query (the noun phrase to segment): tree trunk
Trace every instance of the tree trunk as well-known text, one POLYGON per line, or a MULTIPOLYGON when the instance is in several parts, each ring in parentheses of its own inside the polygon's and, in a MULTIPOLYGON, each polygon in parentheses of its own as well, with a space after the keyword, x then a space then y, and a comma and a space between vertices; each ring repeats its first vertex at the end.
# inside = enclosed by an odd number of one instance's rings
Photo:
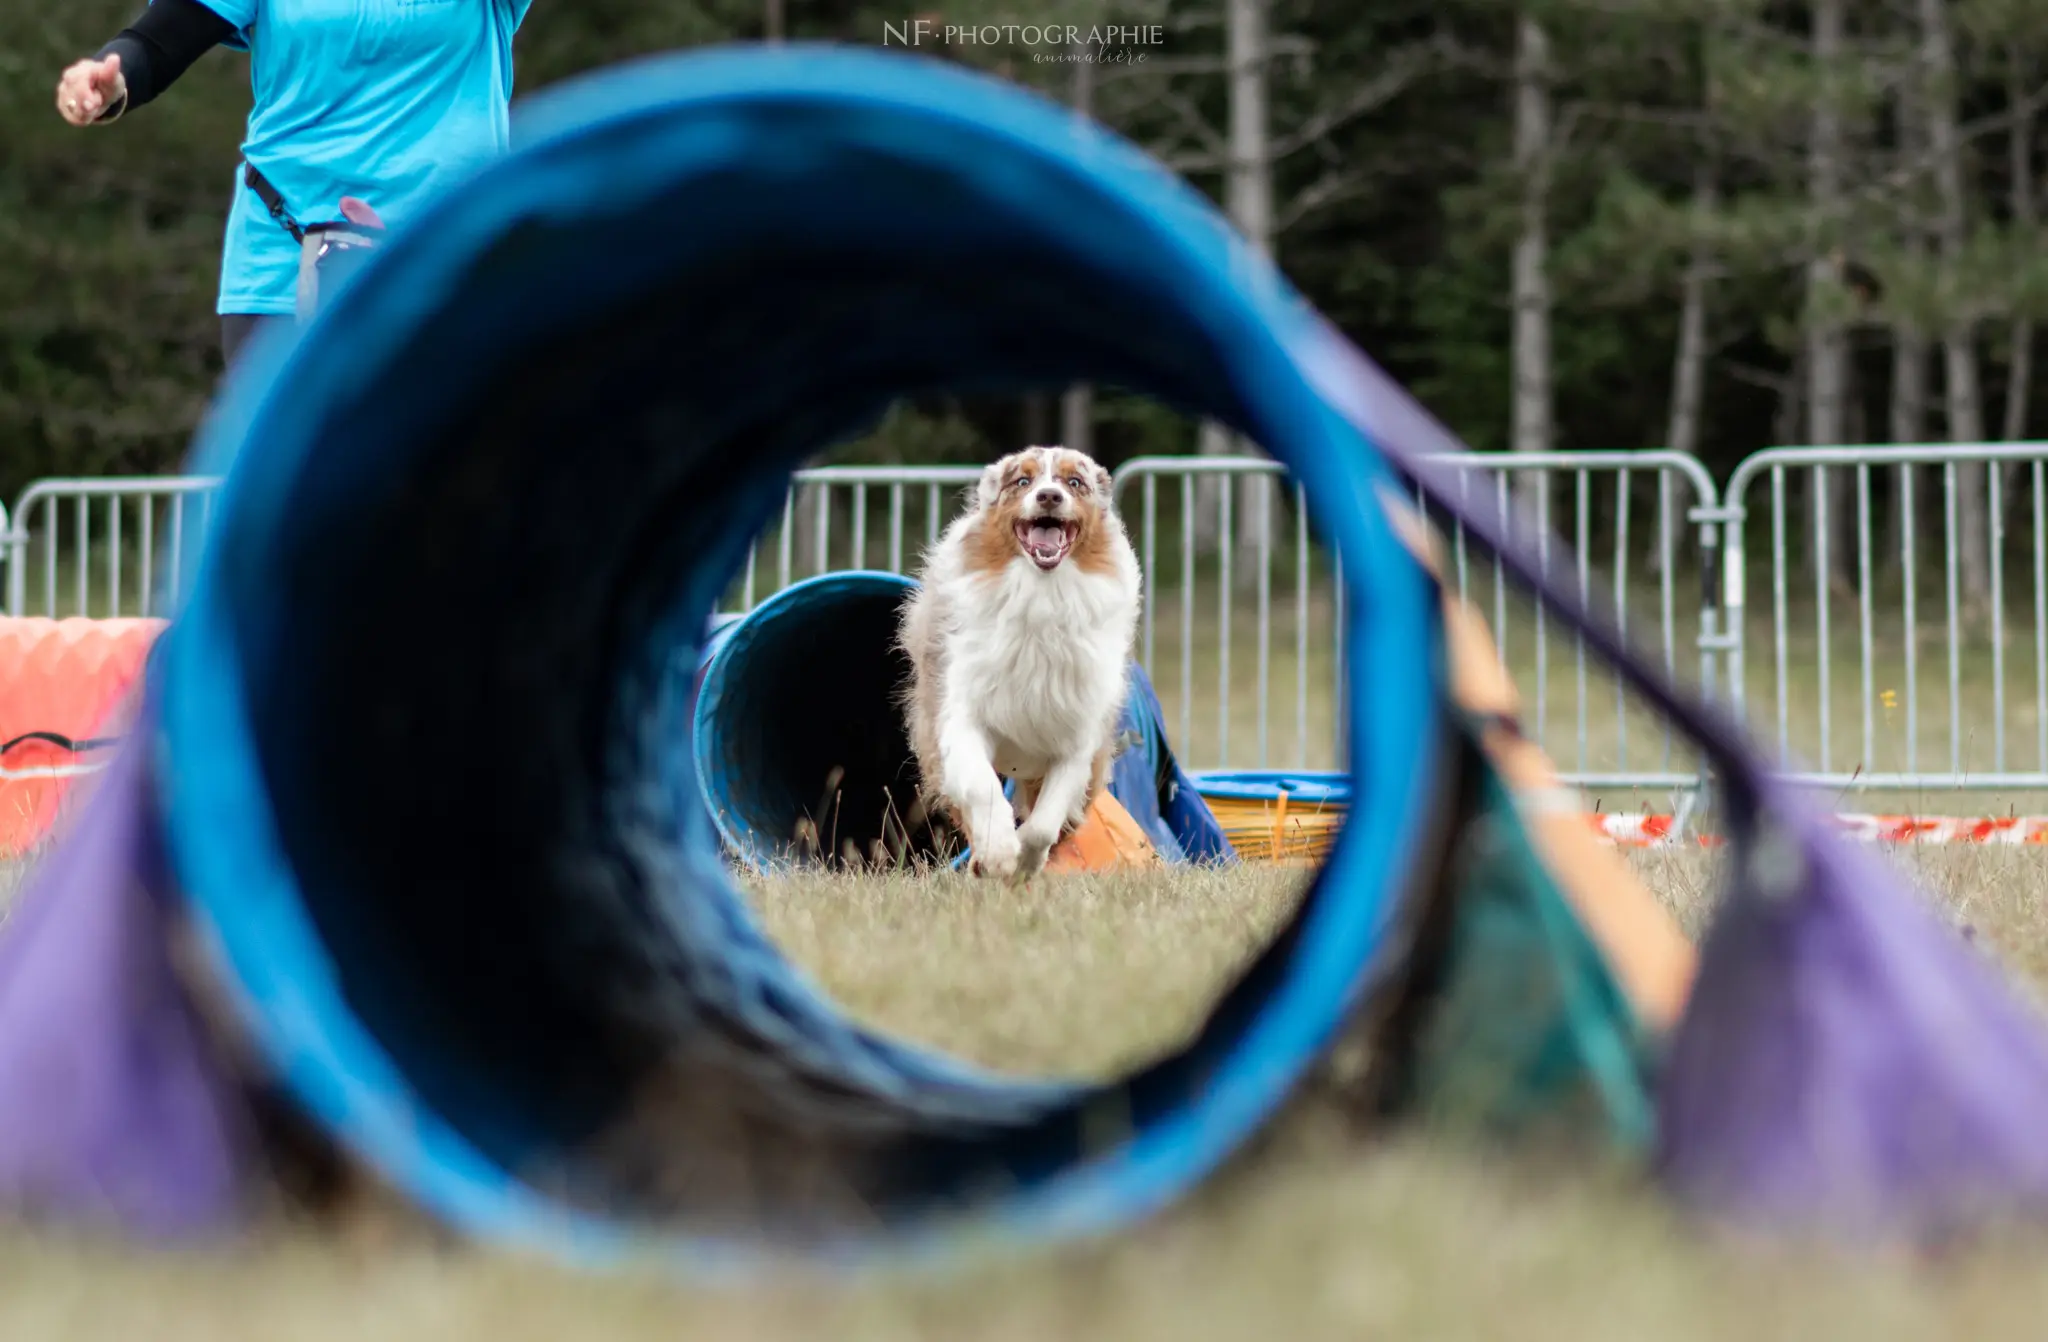
POLYGON ((1808 354, 1807 347, 1803 344, 1794 351, 1791 368, 1786 377, 1771 384, 1778 394, 1778 401, 1773 413, 1771 436, 1772 445, 1794 445, 1802 436, 1805 415, 1808 354))
MULTIPOLYGON (((1960 575, 1963 596, 1970 605, 1980 606, 1989 600, 1988 527, 1985 494, 1985 472, 1980 465, 1962 465, 1956 469, 1957 534, 1948 539, 1959 547, 1960 575)), ((1946 397, 1951 443, 1981 443, 1985 437, 1974 339, 1967 326, 1956 325, 1943 334, 1943 353, 1946 397)))
MULTIPOLYGON (((1915 317, 1895 313, 1891 327, 1891 367, 1887 440, 1898 445, 1914 445, 1926 442, 1929 395, 1928 366, 1930 347, 1927 334, 1915 317)), ((1922 505, 1919 471, 1903 464, 1892 470, 1881 559, 1884 570, 1895 574, 1902 569, 1909 490, 1917 521, 1922 505)), ((1926 145, 1926 122, 1916 81, 1909 75, 1897 96, 1895 112, 1901 154, 1911 157, 1922 154, 1926 145)), ((1917 219, 1906 225, 1898 243, 1910 262, 1924 259, 1927 241, 1917 219)))
MULTIPOLYGON (((1269 0, 1228 0, 1226 15, 1227 61, 1229 69, 1229 160, 1226 190, 1228 214, 1239 232, 1261 253, 1271 253, 1273 215, 1267 89, 1269 0)), ((1255 581, 1256 571, 1246 559, 1256 560, 1261 537, 1274 534, 1270 507, 1261 518, 1258 500, 1274 492, 1259 493, 1253 480, 1240 481, 1234 500, 1233 537, 1240 553, 1236 569, 1240 582, 1255 581)), ((1198 542, 1205 551, 1213 548, 1220 521, 1220 491, 1215 481, 1206 481, 1198 493, 1198 542)), ((1246 450, 1222 425, 1204 423, 1198 450, 1204 455, 1227 455, 1246 450)))
MULTIPOLYGON (((1980 465, 1959 465, 1956 470, 1957 534, 1948 540, 1959 547, 1960 575, 1963 598, 1971 607, 1980 607, 1989 601, 1988 524, 1985 495, 1985 472, 1980 465)), ((1978 443, 1984 441, 1983 422, 1974 340, 1966 327, 1957 326, 1944 333, 1943 349, 1950 441, 1956 443, 1978 443)))
POLYGON ((764 0, 764 39, 770 43, 782 41, 785 33, 784 0, 764 0))
MULTIPOLYGON (((1956 108, 1956 72, 1944 0, 1918 0, 1922 60, 1928 84, 1926 100, 1929 147, 1934 161, 1937 198, 1937 244, 1950 284, 1959 282, 1967 240, 1966 200, 1956 108)), ((1984 432, 1973 319, 1966 309, 1972 295, 1951 293, 1948 301, 1958 305, 1941 331, 1949 438, 1954 443, 1982 442, 1984 432)), ((1963 595, 1970 606, 1980 607, 1989 597, 1989 575, 1983 470, 1978 466, 1957 468, 1957 534, 1946 539, 1958 547, 1963 595)))
MULTIPOLYGON (((1078 384, 1065 391, 1062 402, 1061 444, 1092 457, 1095 452, 1093 432, 1093 389, 1085 384, 1078 384)), ((1073 44, 1073 53, 1077 58, 1073 68, 1071 102, 1077 116, 1093 119, 1095 105, 1094 42, 1085 41, 1073 44)))
MULTIPOLYGON (((1807 389, 1807 443, 1816 446, 1833 446, 1845 443, 1849 365, 1846 332, 1832 309, 1839 301, 1845 267, 1834 237, 1842 218, 1844 162, 1841 116, 1831 84, 1843 56, 1845 0, 1817 0, 1813 8, 1812 51, 1824 85, 1813 108, 1808 147, 1809 204, 1813 214, 1812 254, 1808 262, 1805 329, 1807 389)), ((1838 539, 1843 499, 1841 471, 1827 473, 1826 488, 1813 491, 1813 535, 1827 537, 1828 581, 1837 583, 1848 567, 1838 539)))
MULTIPOLYGON (((1831 488, 1835 491, 1829 502, 1831 523, 1830 552, 1835 572, 1834 580, 1837 592, 1853 598, 1860 589, 1861 571, 1858 549, 1859 521, 1856 511, 1855 474, 1852 470, 1830 471, 1831 488)), ((1846 441, 1855 444, 1870 443, 1868 416, 1857 366, 1853 359, 1849 360, 1845 420, 1846 441)))
MULTIPOLYGON (((1844 442, 1848 364, 1846 342, 1839 323, 1830 318, 1814 317, 1807 332, 1806 441, 1811 446, 1838 446, 1844 442)), ((1831 283, 1832 268, 1824 263, 1809 281, 1817 287, 1831 283)))
MULTIPOLYGON (((827 514, 824 531, 820 531, 818 505, 822 486, 814 484, 793 485, 794 503, 787 515, 789 526, 790 573, 792 581, 827 571, 830 567, 832 533, 838 530, 832 526, 830 514, 834 499, 826 495, 827 514), (820 563, 819 546, 821 538, 826 544, 824 562, 820 563)), ((776 563, 779 570, 780 557, 778 552, 776 563)))
MULTIPOLYGON (((1226 208, 1235 227, 1258 252, 1270 254, 1273 242, 1273 205, 1270 131, 1267 93, 1269 0, 1228 0, 1226 17, 1229 71, 1229 170, 1226 183, 1226 208)), ((1252 476, 1236 481, 1233 502, 1234 581, 1240 586, 1255 586, 1261 558, 1277 533, 1273 505, 1279 493, 1252 476)), ((1247 453, 1250 449, 1219 426, 1205 425, 1201 450, 1210 454, 1247 453)), ((1201 511, 1206 517, 1219 515, 1220 492, 1212 489, 1201 511)))
MULTIPOLYGON (((1228 0, 1232 65, 1229 136, 1232 169, 1229 184, 1229 211, 1235 225, 1261 253, 1272 254, 1274 209, 1267 79, 1269 57, 1268 0, 1228 0)), ((1239 480, 1236 515, 1240 525, 1240 555, 1236 570, 1240 586, 1256 586, 1259 564, 1278 532, 1273 509, 1277 494, 1266 480, 1249 477, 1239 480)))
POLYGON ((1807 392, 1807 439, 1810 445, 1823 446, 1841 443, 1846 375, 1846 346, 1840 321, 1828 311, 1838 299, 1843 269, 1841 255, 1832 238, 1841 221, 1844 171, 1841 118, 1830 84, 1842 58, 1845 0, 1814 0, 1812 52, 1824 86, 1813 107, 1808 146, 1808 190, 1813 222, 1807 281, 1805 332, 1807 392))
MULTIPOLYGON (((1837 494, 1830 500, 1830 515, 1834 530, 1830 543, 1830 553, 1834 560, 1836 591, 1852 599, 1861 591, 1863 580, 1859 544, 1874 544, 1874 537, 1862 537, 1861 522, 1857 511, 1856 476, 1853 470, 1830 471, 1830 480, 1837 494)), ((1871 443, 1869 419, 1856 362, 1851 360, 1849 370, 1849 391, 1845 424, 1849 441, 1858 444, 1871 443)))
MULTIPOLYGON (((1892 334, 1892 360, 1888 432, 1890 442, 1909 446, 1926 441, 1928 345, 1925 335, 1909 322, 1895 323, 1892 334)), ((1908 488, 1917 488, 1918 480, 1907 483, 1915 468, 1898 466, 1890 494, 1883 554, 1884 568, 1895 572, 1901 565, 1908 488)))
POLYGON ((2027 442, 2027 411, 2031 388, 2031 371, 2034 337, 2034 323, 2027 317, 2015 317, 2012 322, 2009 339, 2011 347, 2001 436, 2005 442, 2027 442))
MULTIPOLYGON (((1704 378, 1707 355, 1707 301, 1712 255, 1704 236, 1694 236, 1681 284, 1681 311, 1673 368, 1673 386, 1666 439, 1668 450, 1691 455, 1698 451, 1703 407, 1704 378)), ((1677 538, 1688 530, 1676 511, 1674 481, 1669 472, 1658 472, 1658 551, 1653 557, 1653 572, 1660 575, 1670 567, 1677 538)), ((1713 167, 1704 161, 1695 169, 1691 206, 1696 224, 1701 224, 1717 205, 1717 185, 1713 167)))
MULTIPOLYGON (((2024 313, 2013 316, 2010 332, 2010 354, 2001 437, 2011 443, 2027 439, 2027 412, 2031 391, 2034 333, 2032 318, 2024 313)), ((2015 228, 2024 236, 2032 233, 2038 218, 2033 166, 2035 116, 2029 111, 2019 117, 2011 131, 2009 143, 2010 209, 2015 228)), ((2018 51, 2010 54, 2013 64, 2008 77, 2008 101, 2015 109, 2026 105, 2029 91, 2018 51)))
MULTIPOLYGON (((1552 295, 1549 278, 1547 217, 1552 147, 1549 44, 1545 29, 1526 11, 1519 16, 1514 67, 1513 163, 1520 189, 1520 222, 1512 257, 1512 407, 1511 448, 1518 452, 1548 452, 1554 444, 1551 338, 1552 295)), ((1521 491, 1526 502, 1536 505, 1542 494, 1527 488, 1521 491)))
MULTIPOLYGON (((1855 441, 1849 425, 1853 412, 1851 397, 1851 370, 1845 333, 1835 325, 1813 349, 1810 371, 1808 414, 1810 444, 1818 446, 1841 446, 1855 441)), ((1854 563, 1850 484, 1852 473, 1844 468, 1814 473, 1812 536, 1825 537, 1826 579, 1839 594, 1851 594, 1854 563)), ((1823 552, 1816 544, 1813 561, 1818 565, 1823 552)))
POLYGON ((1268 32, 1267 13, 1268 0, 1229 0, 1230 97, 1229 116, 1230 169, 1227 186, 1229 216, 1240 232, 1262 253, 1272 251, 1273 206, 1267 97, 1268 32))
POLYGON ((1042 393, 1031 393, 1025 397, 1023 412, 1023 436, 1027 446, 1048 446, 1051 435, 1051 411, 1048 397, 1042 393))
POLYGON ((1093 388, 1086 384, 1077 384, 1066 392, 1062 399, 1061 428, 1061 445, 1093 457, 1095 453, 1093 430, 1093 388))
POLYGON ((1925 440, 1926 430, 1928 345, 1925 336, 1909 323, 1901 323, 1894 327, 1892 338, 1892 373, 1888 423, 1890 441, 1899 444, 1916 444, 1925 440))
MULTIPOLYGON (((2001 437, 2008 442, 2028 441, 2028 414, 2035 335, 2034 323, 2029 313, 2017 312, 2012 316, 2009 333, 2010 358, 2008 363, 2001 437)), ((2010 209, 2014 228, 2024 236, 2033 235, 2038 217, 2033 166, 2035 118, 2031 110, 2017 118, 2009 137, 2010 209)), ((2009 50, 2008 101, 2015 109, 2026 105, 2030 70, 2019 50, 2009 50)), ((2010 516, 2021 500, 2020 463, 2002 465, 2002 506, 2010 516)))

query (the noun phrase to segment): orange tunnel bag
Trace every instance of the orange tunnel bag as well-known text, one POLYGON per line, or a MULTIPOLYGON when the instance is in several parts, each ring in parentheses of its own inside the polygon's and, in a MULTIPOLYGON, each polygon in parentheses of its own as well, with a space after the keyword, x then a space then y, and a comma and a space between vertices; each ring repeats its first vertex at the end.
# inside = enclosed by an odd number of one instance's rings
POLYGON ((79 774, 110 757, 106 751, 77 752, 41 739, 19 740, 32 733, 47 733, 77 742, 118 735, 125 729, 131 691, 139 682, 150 650, 166 622, 160 619, 0 618, 0 742, 17 742, 0 761, 0 857, 17 858, 32 850, 55 826, 62 802, 79 774))
POLYGON ((1046 870, 1054 872, 1099 872, 1158 866, 1158 853, 1141 828, 1110 792, 1104 788, 1091 803, 1082 823, 1066 835, 1048 855, 1046 870))

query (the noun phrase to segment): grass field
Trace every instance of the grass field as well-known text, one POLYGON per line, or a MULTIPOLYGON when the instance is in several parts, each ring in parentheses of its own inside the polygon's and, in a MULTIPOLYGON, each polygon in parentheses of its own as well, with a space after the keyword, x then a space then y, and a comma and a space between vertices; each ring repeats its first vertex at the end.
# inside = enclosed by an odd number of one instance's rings
MULTIPOLYGON (((1584 1342, 1707 1339, 2039 1338, 2048 1309, 2048 1239, 2002 1239, 1937 1263, 1720 1242, 1689 1228, 1626 1174, 1473 1149, 1415 1132, 1360 1133, 1336 1112, 1305 1104, 1285 1117, 1270 1140, 1182 1207, 1125 1237, 966 1268, 941 1280, 834 1288, 793 1278, 772 1288, 722 1293, 655 1280, 574 1277, 534 1263, 437 1246, 403 1228, 357 1225, 336 1239, 290 1230, 260 1247, 158 1256, 23 1231, 0 1236, 0 1338, 327 1339, 688 1339, 692 1342, 901 1342, 1202 1341, 1208 1339, 1506 1338, 1584 1342)), ((1228 875, 1048 879, 1029 891, 991 890, 959 879, 780 878, 750 890, 772 934, 859 1017, 999 1067, 1095 1075, 1171 1044, 1294 903, 1298 881, 1272 869, 1228 875)), ((2048 986, 2048 863, 2032 852, 1927 850, 1902 857, 1931 894, 2037 986, 2048 986)), ((1712 859, 1693 851, 1640 854, 1642 873, 1693 928, 1711 911, 1712 859)))

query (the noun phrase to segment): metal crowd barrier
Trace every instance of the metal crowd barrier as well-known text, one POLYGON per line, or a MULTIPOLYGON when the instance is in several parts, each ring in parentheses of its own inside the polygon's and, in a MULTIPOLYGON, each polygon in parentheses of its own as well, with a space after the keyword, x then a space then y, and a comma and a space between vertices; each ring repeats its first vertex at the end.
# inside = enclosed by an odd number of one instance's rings
POLYGON ((16 501, 7 530, 8 612, 13 615, 108 617, 161 615, 176 604, 186 544, 196 542, 210 519, 211 497, 219 482, 211 477, 158 477, 53 479, 32 483, 16 501))
MULTIPOLYGON (((1830 788, 1892 791, 2048 789, 2048 444, 1767 449, 1741 463, 1722 492, 1695 458, 1665 451, 1468 455, 1441 459, 1508 520, 1535 524, 1540 555, 1575 572, 1584 594, 1609 601, 1625 629, 1677 676, 1733 701, 1801 778, 1830 788), (1973 477, 1988 520, 1973 563, 1962 523, 1973 477), (1747 601, 1754 583, 1769 591, 1759 608, 1747 601)), ((1147 573, 1148 593, 1138 647, 1191 768, 1339 768, 1344 706, 1344 595, 1333 558, 1313 533, 1313 501, 1266 458, 1179 456, 1133 459, 1115 473, 1115 493, 1147 573)), ((204 477, 39 480, 5 512, 8 611, 16 615, 150 615, 175 606, 182 551, 205 530, 215 481, 204 477)), ((1700 786, 1699 764, 1661 721, 1638 713, 1576 639, 1565 639, 1454 526, 1445 532, 1448 580, 1486 616, 1526 700, 1529 725, 1571 782, 1589 788, 1686 792, 1700 786)), ((980 467, 827 466, 798 472, 780 513, 752 550, 723 607, 741 611, 810 574, 859 567, 912 573, 980 473, 980 467)))
POLYGON ((750 550, 742 576, 724 608, 743 613, 796 580, 831 571, 878 568, 898 573, 915 572, 922 548, 934 543, 961 503, 961 491, 980 479, 981 466, 828 466, 797 471, 780 515, 750 550), (871 535, 871 522, 879 523, 880 537, 871 535), (835 528, 845 539, 835 546, 835 528))
MULTIPOLYGON (((1344 704, 1343 593, 1334 562, 1315 537, 1302 491, 1266 458, 1175 456, 1133 459, 1115 472, 1115 494, 1149 581, 1138 652, 1163 700, 1180 754, 1194 768, 1340 768, 1344 704)), ((1512 517, 1510 478, 1544 481, 1532 494, 1543 554, 1575 567, 1590 591, 1597 542, 1600 570, 1626 626, 1649 642, 1670 668, 1714 685, 1720 632, 1710 555, 1720 539, 1713 481, 1696 461, 1681 454, 1615 452, 1445 458, 1512 517), (1559 528, 1572 546, 1548 539, 1559 528)), ((1447 534, 1456 588, 1487 611, 1508 660, 1532 698, 1531 724, 1572 780, 1597 788, 1686 789, 1698 786, 1698 770, 1664 724, 1633 712, 1618 688, 1598 673, 1577 641, 1559 639, 1546 616, 1516 599, 1498 566, 1473 556, 1461 531, 1447 534)), ((799 578, 852 567, 912 572, 980 474, 979 467, 837 466, 798 472, 780 515, 755 546, 725 605, 742 612, 799 578)))
POLYGON ((1734 700, 1775 745, 1781 764, 1818 786, 1898 791, 2048 789, 2048 444, 1982 444, 1770 449, 1746 459, 1729 478, 1724 519, 1731 613, 1741 634, 1729 644, 1734 700), (1744 588, 1756 560, 1744 546, 1754 523, 1767 520, 1767 610, 1751 620, 1744 588), (1981 506, 1982 534, 1969 535, 1967 499, 1973 492, 1981 506), (1941 641, 1930 668, 1920 642, 1930 633, 1941 641), (2016 686, 2013 665, 2029 663, 2032 674, 2016 686), (1761 643, 1763 667, 1751 666, 1750 644, 1761 643), (2009 533, 2016 523, 2025 531, 2018 546, 2009 533), (2024 764, 2016 747, 2032 739, 2024 764))
MULTIPOLYGON (((1117 471, 1117 491, 1151 584, 1139 653, 1158 686, 1196 767, 1338 767, 1343 705, 1343 591, 1331 558, 1312 534, 1310 501, 1264 459, 1178 456, 1137 459, 1117 471), (1289 674, 1275 676, 1275 578, 1291 589, 1289 674), (1292 754, 1277 750, 1271 712, 1278 683, 1291 683, 1294 699, 1292 754), (1214 731, 1206 731, 1196 707, 1199 680, 1215 684, 1214 731), (1249 659, 1254 677, 1249 706, 1239 703, 1238 657, 1249 659), (1249 758, 1232 753, 1233 725, 1252 728, 1249 758), (1157 631, 1170 622, 1176 643, 1162 656, 1157 631), (1215 477, 1229 478, 1233 488, 1202 488, 1215 477), (1317 708, 1315 686, 1327 684, 1330 697, 1317 708)), ((1593 595, 1594 553, 1625 629, 1646 641, 1672 671, 1714 686, 1720 618, 1711 552, 1719 539, 1715 486, 1703 467, 1687 455, 1662 452, 1461 455, 1441 458, 1482 502, 1490 495, 1509 524, 1534 524, 1540 557, 1575 570, 1583 592, 1593 595)), ((1572 782, 1598 789, 1695 790, 1700 773, 1666 725, 1636 711, 1576 638, 1560 640, 1544 612, 1519 598, 1497 562, 1474 554, 1461 528, 1446 532, 1449 578, 1460 596, 1486 613, 1504 658, 1529 698, 1529 725, 1572 782)))

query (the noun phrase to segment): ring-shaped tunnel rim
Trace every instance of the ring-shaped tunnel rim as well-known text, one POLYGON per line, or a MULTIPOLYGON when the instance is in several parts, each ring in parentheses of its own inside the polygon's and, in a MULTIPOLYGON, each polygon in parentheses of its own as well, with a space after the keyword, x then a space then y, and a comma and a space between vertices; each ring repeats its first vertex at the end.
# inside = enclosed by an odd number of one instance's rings
MULTIPOLYGON (((175 870, 224 971, 222 985, 281 1081, 346 1149, 461 1230, 589 1263, 650 1262, 717 1276, 743 1276, 780 1258, 708 1235, 649 1232, 560 1206, 492 1164, 435 1114, 421 1111, 391 1059, 346 1008, 332 965, 305 911, 271 813, 241 686, 226 555, 283 527, 278 508, 307 462, 315 425, 377 380, 403 335, 434 312, 465 265, 525 216, 574 221, 648 199, 656 183, 619 180, 608 152, 639 130, 658 149, 676 120, 760 102, 800 100, 915 125, 963 125, 1001 145, 1003 154, 951 165, 962 176, 1029 173, 1084 184, 1114 201, 1158 243, 1155 263, 1183 280, 1180 301, 1219 324, 1233 370, 1275 434, 1267 446, 1297 475, 1344 567, 1352 684, 1372 686, 1350 713, 1350 759, 1377 796, 1341 833, 1309 900, 1291 972, 1212 1076, 1202 1097, 1112 1150, 1018 1194, 985 1224, 1000 1239, 1104 1233, 1158 1209, 1204 1177, 1276 1109, 1342 1026, 1394 918, 1398 887, 1438 772, 1440 655, 1429 586, 1376 504, 1390 472, 1299 367, 1317 321, 1267 265, 1229 234, 1214 209, 1146 156, 1033 94, 928 59, 844 48, 728 48, 655 57, 571 81, 521 107, 522 147, 439 199, 391 239, 305 330, 253 346, 202 432, 196 465, 227 475, 182 617, 167 639, 158 761, 175 870)), ((923 1262, 981 1239, 974 1226, 945 1221, 843 1246, 829 1265, 923 1262)), ((712 852, 697 863, 729 885, 712 852)))

